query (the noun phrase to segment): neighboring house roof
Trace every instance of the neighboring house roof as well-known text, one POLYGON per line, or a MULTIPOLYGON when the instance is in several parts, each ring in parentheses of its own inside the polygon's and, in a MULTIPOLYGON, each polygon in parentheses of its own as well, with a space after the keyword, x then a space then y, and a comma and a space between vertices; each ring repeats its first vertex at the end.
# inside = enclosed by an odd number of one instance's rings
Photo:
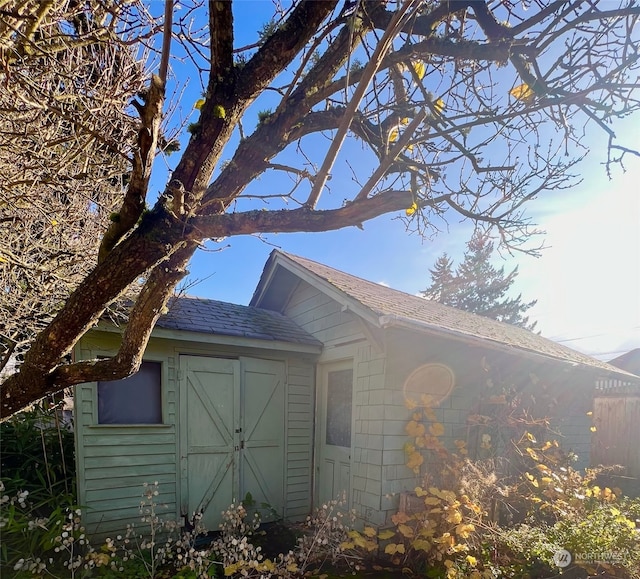
POLYGON ((263 340, 277 341, 322 346, 320 342, 313 336, 298 326, 290 319, 276 312, 249 306, 245 306, 208 299, 185 296, 171 298, 169 305, 169 311, 158 319, 156 327, 160 328, 200 333, 234 336, 263 340))
POLYGON ((289 292, 293 290, 294 276, 322 289, 338 302, 377 327, 400 327, 426 333, 444 334, 480 345, 540 356, 600 371, 604 374, 629 375, 616 368, 524 329, 450 307, 431 300, 402 292, 346 273, 308 259, 274 250, 270 256, 251 301, 251 305, 277 310, 281 309, 289 292), (271 288, 278 274, 282 277, 277 287, 271 288))
POLYGON ((640 348, 636 348, 618 357, 609 361, 610 365, 620 368, 635 375, 640 376, 640 348))

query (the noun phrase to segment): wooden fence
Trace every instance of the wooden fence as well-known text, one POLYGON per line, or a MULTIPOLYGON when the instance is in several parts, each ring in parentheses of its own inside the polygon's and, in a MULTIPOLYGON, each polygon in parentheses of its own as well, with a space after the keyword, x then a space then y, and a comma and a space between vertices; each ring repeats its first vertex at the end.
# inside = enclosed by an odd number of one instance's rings
POLYGON ((630 394, 622 395, 610 394, 602 396, 597 396, 594 401, 593 419, 596 430, 593 435, 591 449, 591 465, 619 465, 625 467, 624 476, 640 479, 640 395, 630 394))

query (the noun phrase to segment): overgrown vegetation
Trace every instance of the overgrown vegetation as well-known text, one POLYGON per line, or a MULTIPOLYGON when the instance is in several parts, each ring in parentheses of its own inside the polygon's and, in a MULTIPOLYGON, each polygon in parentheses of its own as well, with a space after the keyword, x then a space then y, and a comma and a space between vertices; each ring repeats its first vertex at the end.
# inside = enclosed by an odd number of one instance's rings
POLYGON ((157 481, 141 487, 140 524, 98 545, 92 545, 81 524, 81 508, 74 504, 72 434, 61 422, 59 405, 43 404, 1 425, 3 441, 2 467, 5 483, 1 486, 2 575, 9 577, 163 577, 293 577, 326 574, 329 569, 341 573, 400 574, 448 579, 510 577, 549 578, 561 573, 569 577, 605 576, 632 579, 640 577, 640 500, 619 496, 619 491, 599 484, 600 468, 580 473, 571 467, 571 458, 562 451, 545 419, 536 419, 522 397, 505 392, 492 401, 494 412, 469 416, 479 449, 471 448, 466 441, 454 441, 455 452, 444 446, 444 430, 428 398, 408 402, 411 414, 407 423, 407 466, 416 472, 418 485, 401 499, 402 510, 394 515, 388 528, 377 529, 357 521, 354 512, 345 512, 338 500, 323 505, 303 523, 289 530, 290 547, 279 542, 280 553, 267 548, 281 523, 272 528, 261 526, 259 514, 252 515, 252 498, 233 504, 224 512, 219 532, 211 538, 195 516, 193 530, 183 532, 173 520, 161 517, 162 493, 157 481))
POLYGON ((620 490, 598 486, 599 478, 605 468, 587 469, 583 474, 571 467, 573 457, 562 450, 546 417, 535 417, 536 401, 510 389, 500 392, 492 385, 493 396, 488 395, 482 409, 474 408, 467 421, 475 448, 470 448, 466 439, 454 441, 455 453, 443 444, 444 426, 440 423, 428 397, 407 403, 412 413, 405 428, 410 440, 406 443, 407 465, 418 475, 420 483, 404 499, 405 508, 392 517, 393 527, 379 531, 368 527, 345 547, 359 544, 387 555, 392 565, 428 577, 451 578, 518 577, 547 578, 563 573, 573 577, 602 576, 640 578, 640 499, 620 498, 620 490))

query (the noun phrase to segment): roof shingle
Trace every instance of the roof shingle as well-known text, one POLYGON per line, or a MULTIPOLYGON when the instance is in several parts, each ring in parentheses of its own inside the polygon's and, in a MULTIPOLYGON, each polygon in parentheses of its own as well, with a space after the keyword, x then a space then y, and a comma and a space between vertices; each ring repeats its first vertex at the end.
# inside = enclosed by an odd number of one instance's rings
POLYGON ((161 316, 155 326, 161 328, 193 332, 234 336, 264 340, 321 346, 321 342, 298 326, 293 321, 279 313, 249 306, 238 305, 214 300, 185 296, 170 299, 168 313, 161 316))
POLYGON ((464 338, 475 341, 481 340, 531 353, 545 356, 566 362, 603 370, 609 373, 620 373, 619 370, 606 363, 576 351, 525 329, 443 305, 437 302, 403 292, 369 281, 357 277, 305 258, 275 250, 272 254, 272 259, 279 256, 303 268, 356 301, 378 317, 380 325, 392 325, 413 326, 416 330, 452 333, 464 338))

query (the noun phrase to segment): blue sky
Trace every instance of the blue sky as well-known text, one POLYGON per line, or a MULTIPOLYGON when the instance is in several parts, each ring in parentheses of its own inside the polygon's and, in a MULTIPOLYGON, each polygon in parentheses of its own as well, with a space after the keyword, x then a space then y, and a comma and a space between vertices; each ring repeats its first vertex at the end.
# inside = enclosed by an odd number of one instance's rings
MULTIPOLYGON (((607 179, 604 166, 606 140, 603 135, 595 135, 591 142, 591 155, 577 168, 584 181, 574 189, 546 195, 529 204, 529 213, 547 234, 535 240, 534 244, 544 243, 547 248, 539 258, 519 254, 495 261, 509 269, 518 266, 520 274, 515 289, 527 300, 538 299, 538 304, 530 312, 543 335, 600 358, 609 359, 640 345, 640 158, 628 158, 626 174, 616 170, 612 182, 607 179)), ((429 269, 444 250, 457 260, 472 232, 471 224, 451 220, 433 240, 406 233, 404 222, 391 214, 366 223, 363 230, 352 228, 334 232, 267 235, 260 238, 245 236, 230 238, 218 244, 209 243, 206 251, 198 251, 191 264, 188 282, 200 281, 188 289, 190 294, 244 304, 248 303, 269 253, 275 248, 310 258, 358 276, 413 294, 429 285, 429 269)), ((260 24, 271 12, 271 2, 239 2, 243 19, 238 31, 239 42, 251 43, 260 24), (253 25, 244 19, 251 14, 253 25)), ((624 121, 617 129, 621 144, 640 150, 640 123, 638 118, 624 121)), ((196 99, 194 82, 184 100, 196 99)), ((338 185, 333 183, 334 191, 339 195, 338 185)))

